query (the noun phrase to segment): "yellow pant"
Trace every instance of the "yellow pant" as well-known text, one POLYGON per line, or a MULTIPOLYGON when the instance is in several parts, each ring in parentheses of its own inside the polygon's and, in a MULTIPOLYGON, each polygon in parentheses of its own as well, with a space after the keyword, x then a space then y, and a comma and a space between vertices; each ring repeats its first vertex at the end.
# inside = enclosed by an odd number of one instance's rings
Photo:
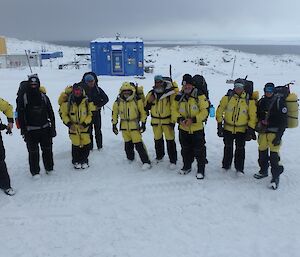
POLYGON ((125 142, 133 141, 132 142, 133 144, 137 143, 142 142, 142 137, 140 131, 136 130, 129 131, 125 130, 123 130, 122 133, 123 138, 125 142))
POLYGON ((259 133, 258 137, 259 151, 264 151, 268 149, 269 148, 271 152, 275 152, 279 153, 280 148, 281 144, 277 146, 274 146, 272 142, 274 139, 276 135, 275 133, 259 133))
POLYGON ((163 137, 163 133, 165 135, 165 139, 168 140, 173 140, 175 139, 175 135, 174 128, 169 125, 154 125, 153 127, 154 139, 157 140, 161 139, 163 137))

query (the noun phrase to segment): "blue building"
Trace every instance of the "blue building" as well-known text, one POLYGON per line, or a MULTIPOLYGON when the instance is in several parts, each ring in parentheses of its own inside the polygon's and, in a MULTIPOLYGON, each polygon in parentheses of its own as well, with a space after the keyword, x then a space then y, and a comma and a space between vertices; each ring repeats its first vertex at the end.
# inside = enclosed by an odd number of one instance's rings
POLYGON ((143 62, 144 58, 144 44, 142 40, 138 38, 131 39, 127 38, 122 38, 116 37, 115 39, 111 38, 102 38, 91 41, 90 45, 91 53, 91 61, 92 71, 99 75, 126 76, 131 76, 138 75, 142 76, 144 73, 144 66, 143 62))

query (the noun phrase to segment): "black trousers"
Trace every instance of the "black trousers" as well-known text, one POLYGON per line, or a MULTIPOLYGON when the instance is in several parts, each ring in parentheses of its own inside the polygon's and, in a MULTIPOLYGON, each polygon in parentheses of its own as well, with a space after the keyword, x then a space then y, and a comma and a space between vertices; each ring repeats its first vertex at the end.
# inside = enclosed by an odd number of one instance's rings
POLYGON ((94 112, 93 111, 92 119, 92 123, 90 127, 90 135, 91 141, 90 148, 92 151, 93 147, 93 129, 95 132, 95 137, 98 150, 99 149, 103 147, 102 139, 101 122, 101 111, 100 109, 94 112))
POLYGON ((204 173, 206 161, 206 154, 205 137, 204 130, 196 131, 192 134, 190 134, 187 132, 183 130, 179 129, 179 139, 181 146, 181 153, 183 160, 184 165, 183 169, 187 169, 191 168, 192 162, 194 162, 194 157, 197 161, 198 172, 205 174, 204 173))
POLYGON ((270 152, 270 155, 268 150, 264 150, 266 151, 259 151, 259 157, 258 162, 260 167, 260 171, 258 171, 262 174, 268 174, 268 168, 270 163, 271 167, 271 171, 273 179, 277 179, 284 170, 284 168, 283 166, 279 164, 280 158, 279 153, 275 152, 270 152))
POLYGON ((86 145, 82 147, 77 146, 73 145, 72 146, 72 162, 73 164, 78 163, 82 164, 85 163, 89 164, 88 163, 88 158, 90 150, 90 145, 86 145))
POLYGON ((234 164, 236 170, 240 171, 244 171, 245 151, 245 143, 246 133, 238 133, 234 134, 229 131, 225 130, 224 132, 224 136, 223 140, 224 144, 224 152, 222 164, 224 169, 229 169, 231 166, 233 158, 233 143, 235 142, 234 164))
POLYGON ((139 155, 142 162, 143 163, 149 163, 150 165, 150 162, 147 151, 143 143, 144 142, 139 142, 134 144, 132 141, 128 141, 127 143, 126 141, 124 146, 127 158, 127 159, 132 160, 134 160, 135 156, 134 149, 134 145, 139 155))
POLYGON ((40 170, 39 162, 40 158, 39 149, 39 144, 42 152, 42 158, 45 169, 49 171, 54 169, 53 168, 54 164, 53 159, 52 142, 52 138, 50 128, 44 128, 46 129, 41 129, 27 132, 25 136, 25 139, 29 155, 29 159, 30 171, 32 175, 39 174, 40 170))
POLYGON ((4 147, 1 132, 0 134, 0 188, 4 190, 5 190, 11 187, 9 173, 8 175, 7 167, 5 161, 5 149, 4 147))
MULTIPOLYGON (((170 162, 176 164, 177 160, 177 153, 175 140, 166 140, 167 146, 167 150, 170 162)), ((156 159, 160 160, 164 157, 165 153, 164 140, 163 136, 162 138, 158 140, 154 140, 155 142, 156 159)))

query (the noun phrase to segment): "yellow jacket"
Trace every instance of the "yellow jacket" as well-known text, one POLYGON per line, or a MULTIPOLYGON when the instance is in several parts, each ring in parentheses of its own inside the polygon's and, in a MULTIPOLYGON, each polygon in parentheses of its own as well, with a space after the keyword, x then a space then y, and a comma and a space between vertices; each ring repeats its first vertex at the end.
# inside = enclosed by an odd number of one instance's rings
POLYGON ((233 133, 234 134, 238 132, 245 133, 247 128, 250 127, 254 129, 256 124, 257 119, 256 112, 257 108, 256 107, 255 100, 246 100, 246 94, 244 91, 240 96, 236 94, 230 97, 226 95, 222 98, 216 112, 216 119, 218 123, 224 122, 224 129, 233 133))
POLYGON ((11 105, 6 101, 4 99, 0 98, 0 111, 4 113, 6 115, 8 122, 13 122, 13 109, 12 105, 11 105))
POLYGON ((189 118, 193 119, 193 123, 189 127, 185 127, 179 124, 179 129, 189 132, 191 134, 196 131, 202 130, 204 127, 203 123, 207 118, 208 114, 208 110, 209 104, 205 96, 206 95, 201 95, 193 97, 193 96, 186 97, 185 93, 179 93, 175 98, 172 107, 172 120, 175 124, 180 118, 185 119, 189 118))
POLYGON ((151 116, 151 125, 167 125, 171 123, 171 107, 174 101, 176 93, 174 88, 169 88, 163 93, 159 99, 158 98, 156 93, 152 90, 147 94, 145 108, 147 111, 150 110, 151 116), (148 103, 149 97, 154 94, 155 99, 152 103, 148 103))
POLYGON ((89 126, 92 121, 92 112, 95 108, 94 104, 88 101, 88 100, 85 96, 79 105, 73 102, 69 103, 68 102, 64 102, 61 104, 59 112, 63 123, 69 127, 69 136, 71 140, 73 145, 78 146, 82 146, 90 144, 89 126), (73 126, 74 130, 71 130, 73 126))
POLYGON ((120 118, 120 130, 139 130, 139 123, 140 121, 145 123, 147 117, 146 113, 144 109, 144 105, 142 99, 135 100, 135 90, 129 99, 125 100, 119 96, 117 100, 116 100, 113 105, 112 118, 112 122, 115 126, 118 122, 119 116, 120 118))

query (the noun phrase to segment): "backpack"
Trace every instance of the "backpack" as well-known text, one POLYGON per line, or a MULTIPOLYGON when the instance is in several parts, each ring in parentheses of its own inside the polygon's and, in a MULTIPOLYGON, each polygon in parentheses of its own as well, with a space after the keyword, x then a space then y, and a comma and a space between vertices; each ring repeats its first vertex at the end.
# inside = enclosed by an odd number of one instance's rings
POLYGON ((193 76, 193 85, 196 89, 197 88, 199 95, 205 95, 208 100, 209 98, 209 92, 207 86, 207 84, 204 77, 201 75, 197 74, 193 76))
MULTIPOLYGON (((28 80, 25 80, 20 82, 19 87, 17 93, 16 103, 18 104, 18 100, 20 97, 24 97, 25 93, 26 95, 26 90, 28 86, 28 80)), ((17 129, 20 129, 20 124, 18 118, 18 110, 16 107, 15 114, 15 121, 17 129)), ((46 93, 46 88, 40 85, 39 91, 40 89, 40 91, 43 95, 43 99, 47 99, 44 96, 46 93)))
POLYGON ((287 128, 294 128, 298 127, 298 123, 299 107, 298 100, 299 100, 296 94, 290 92, 290 84, 293 84, 291 83, 288 84, 283 86, 279 86, 275 87, 274 94, 278 97, 277 104, 278 106, 279 104, 279 100, 280 98, 284 100, 286 104, 287 110, 287 128))

